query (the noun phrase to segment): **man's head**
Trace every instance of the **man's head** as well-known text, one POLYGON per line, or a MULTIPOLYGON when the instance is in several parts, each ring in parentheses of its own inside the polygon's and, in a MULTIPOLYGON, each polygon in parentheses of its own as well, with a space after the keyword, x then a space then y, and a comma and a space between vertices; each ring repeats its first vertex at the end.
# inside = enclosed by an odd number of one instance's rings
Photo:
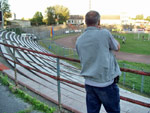
POLYGON ((86 15, 85 17, 85 21, 87 26, 98 26, 100 23, 100 14, 96 11, 89 11, 86 15))

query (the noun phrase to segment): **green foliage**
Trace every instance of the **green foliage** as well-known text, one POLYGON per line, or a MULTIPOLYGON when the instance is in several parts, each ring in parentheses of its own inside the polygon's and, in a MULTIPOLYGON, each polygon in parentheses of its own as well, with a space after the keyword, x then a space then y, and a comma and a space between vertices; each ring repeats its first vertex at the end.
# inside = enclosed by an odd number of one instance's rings
POLYGON ((43 17, 42 13, 37 11, 33 17, 34 18, 30 19, 32 25, 38 25, 36 26, 41 25, 43 24, 43 17))
POLYGON ((47 7, 46 12, 45 10, 46 15, 46 19, 45 17, 44 22, 48 25, 56 24, 55 23, 54 12, 55 12, 53 7, 47 7))
MULTIPOLYGON (((50 107, 47 105, 41 102, 35 98, 32 97, 24 92, 18 88, 15 87, 17 86, 15 86, 10 83, 9 84, 8 77, 5 75, 6 76, 0 75, 0 80, 2 83, 3 84, 9 86, 10 91, 15 94, 17 94, 15 95, 21 98, 25 101, 31 104, 32 104, 33 108, 37 110, 43 111, 45 113, 52 113, 56 110, 54 109, 56 108, 50 107)), ((21 111, 18 113, 27 113, 31 111, 31 109, 26 109, 28 110, 21 111)))
POLYGON ((150 21, 150 16, 149 16, 144 20, 146 20, 150 21))
POLYGON ((8 86, 9 85, 8 80, 8 76, 5 75, 5 76, 0 75, 1 81, 3 85, 7 85, 8 86))
POLYGON ((55 110, 55 108, 50 108, 46 105, 35 98, 31 97, 30 95, 26 94, 22 91, 19 89, 17 89, 16 92, 18 96, 22 98, 27 102, 28 102, 32 104, 34 109, 39 110, 46 112, 49 111, 47 112, 53 113, 55 110))
POLYGON ((61 5, 56 5, 55 7, 54 5, 55 15, 56 15, 55 19, 59 18, 58 19, 58 21, 61 25, 63 22, 67 22, 66 21, 69 17, 69 9, 61 5))
POLYGON ((144 19, 144 15, 142 14, 140 15, 136 15, 136 19, 139 20, 143 20, 144 19))
POLYGON ((18 96, 22 98, 27 102, 31 103, 32 104, 34 109, 39 110, 46 112, 48 111, 52 113, 55 111, 55 108, 50 108, 46 105, 35 98, 31 97, 30 95, 26 94, 22 91, 19 89, 17 89, 16 92, 18 96))
POLYGON ((52 7, 47 7, 46 12, 45 10, 46 15, 46 19, 44 19, 44 22, 48 25, 56 24, 57 23, 62 24, 63 22, 67 22, 66 21, 69 17, 69 9, 61 5, 57 5, 52 7))
POLYGON ((8 0, 3 0, 2 8, 4 16, 4 20, 6 20, 12 16, 11 11, 10 13, 10 8, 8 7, 10 7, 7 1, 8 0))

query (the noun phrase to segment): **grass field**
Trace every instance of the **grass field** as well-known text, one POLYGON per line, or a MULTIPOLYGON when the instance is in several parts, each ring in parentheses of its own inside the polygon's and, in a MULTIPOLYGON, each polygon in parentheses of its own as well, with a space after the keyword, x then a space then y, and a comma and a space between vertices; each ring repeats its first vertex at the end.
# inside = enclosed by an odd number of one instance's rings
MULTIPOLYGON (((136 93, 138 92, 140 94, 144 94, 146 96, 150 97, 150 85, 149 87, 150 80, 150 76, 147 76, 135 74, 127 72, 122 72, 122 76, 120 78, 120 83, 119 83, 120 85, 125 87, 133 91, 136 91, 136 93)), ((135 62, 121 61, 119 60, 118 62, 120 66, 121 67, 131 69, 137 70, 139 71, 150 72, 150 64, 136 63, 135 62)))
MULTIPOLYGON (((131 33, 113 33, 113 34, 121 36, 125 36, 126 38, 125 44, 122 44, 122 39, 120 38, 116 38, 120 43, 121 47, 120 51, 130 53, 140 54, 145 55, 150 55, 150 40, 148 40, 149 36, 149 34, 142 34, 135 33, 137 34, 131 33), (144 39, 141 37, 144 36, 144 39)), ((131 73, 126 72, 122 72, 122 76, 120 78, 120 86, 122 86, 131 90, 134 92, 136 91, 136 93, 143 94, 149 97, 150 97, 150 87, 149 85, 150 81, 150 77, 148 76, 144 76, 131 73)), ((150 64, 137 63, 133 62, 123 61, 118 61, 120 66, 121 67, 143 71, 150 72, 150 64)))
POLYGON ((142 54, 146 55, 150 55, 150 38, 148 41, 148 34, 139 34, 139 40, 138 38, 138 34, 136 33, 137 34, 131 33, 126 34, 128 33, 114 33, 112 34, 123 36, 127 37, 126 38, 125 44, 122 44, 122 39, 116 38, 120 43, 121 44, 121 48, 120 51, 129 53, 142 54), (142 38, 143 35, 145 39, 142 38))
MULTIPOLYGON (((120 86, 128 89, 134 92, 150 97, 150 87, 149 85, 150 81, 150 77, 148 76, 144 76, 144 77, 140 75, 135 74, 126 72, 122 72, 122 76, 120 78, 120 86), (143 79, 143 83, 142 81, 143 79)), ((115 33, 115 35, 124 36, 126 37, 126 41, 125 44, 122 44, 122 39, 116 38, 120 43, 121 45, 121 51, 123 52, 139 54, 150 55, 150 39, 149 41, 147 40, 148 36, 148 34, 141 34, 142 37, 144 35, 145 39, 146 37, 145 41, 141 38, 137 39, 138 34, 132 34, 134 33, 126 34, 122 33, 122 34, 115 33)), ((150 72, 150 64, 139 63, 124 61, 118 60, 120 67, 121 67, 143 71, 150 72)), ((77 54, 72 51, 69 49, 65 49, 60 46, 57 45, 53 43, 51 43, 51 48, 54 48, 52 49, 51 49, 53 53, 59 55, 63 56, 66 55, 66 57, 77 58, 77 54)), ((63 38, 69 35, 61 35, 63 36, 55 37, 54 38, 54 39, 63 38)), ((47 48, 49 47, 45 45, 49 42, 45 41, 43 46, 47 48)), ((77 66, 80 68, 79 64, 70 62, 75 66, 77 66)), ((42 46, 42 41, 41 44, 42 46)), ((73 33, 72 35, 74 35, 73 33)))

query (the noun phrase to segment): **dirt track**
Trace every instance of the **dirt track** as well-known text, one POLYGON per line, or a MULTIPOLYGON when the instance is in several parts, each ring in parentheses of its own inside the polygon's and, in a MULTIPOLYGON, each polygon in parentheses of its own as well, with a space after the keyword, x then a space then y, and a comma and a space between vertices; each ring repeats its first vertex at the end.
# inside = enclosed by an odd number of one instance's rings
MULTIPOLYGON (((120 60, 124 60, 132 62, 137 62, 141 63, 150 64, 150 55, 141 55, 129 53, 121 52, 115 52, 116 58, 120 60)), ((57 43, 64 46, 64 47, 71 48, 75 48, 75 43, 78 36, 70 36, 70 37, 59 39, 54 41, 57 43)))

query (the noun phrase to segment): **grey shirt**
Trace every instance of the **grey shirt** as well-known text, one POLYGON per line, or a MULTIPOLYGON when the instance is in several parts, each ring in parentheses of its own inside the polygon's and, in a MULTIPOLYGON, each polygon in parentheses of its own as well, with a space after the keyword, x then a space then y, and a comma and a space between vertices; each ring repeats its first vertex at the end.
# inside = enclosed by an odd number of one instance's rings
POLYGON ((112 81, 116 76, 121 75, 121 72, 118 64, 114 55, 112 51, 114 50, 118 50, 117 44, 118 45, 117 41, 116 41, 108 30, 104 29, 100 29, 96 27, 88 27, 83 34, 79 36, 76 42, 76 47, 79 58, 81 62, 81 67, 82 67, 81 71, 81 75, 84 76, 84 77, 86 81, 90 81, 96 83, 106 83, 112 81))

